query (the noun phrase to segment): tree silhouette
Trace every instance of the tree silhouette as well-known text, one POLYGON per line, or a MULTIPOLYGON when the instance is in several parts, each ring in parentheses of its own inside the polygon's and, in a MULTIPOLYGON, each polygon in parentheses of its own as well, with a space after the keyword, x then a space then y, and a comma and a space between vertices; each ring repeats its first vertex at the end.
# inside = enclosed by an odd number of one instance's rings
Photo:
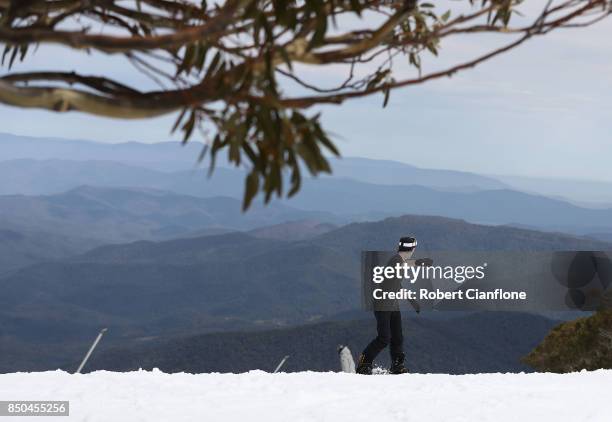
POLYGON ((385 106, 392 90, 456 74, 515 48, 530 39, 560 28, 588 26, 610 15, 611 0, 546 0, 537 14, 520 18, 521 23, 513 26, 522 0, 464 0, 466 13, 456 13, 427 2, 354 0, 310 1, 272 0, 231 0, 214 2, 177 0, 0 0, 0 42, 5 45, 2 61, 9 71, 0 77, 0 102, 18 107, 32 107, 60 112, 75 111, 130 120, 179 112, 174 129, 182 131, 185 142, 200 128, 206 144, 200 158, 210 157, 212 171, 216 154, 226 149, 231 163, 250 169, 246 181, 244 205, 246 209, 257 192, 263 191, 266 203, 274 195, 294 195, 300 188, 302 164, 312 175, 331 171, 324 152, 339 154, 311 107, 323 104, 340 104, 348 100, 382 93, 385 106), (144 91, 107 75, 88 75, 51 69, 37 72, 10 73, 14 60, 25 60, 36 47, 59 44, 85 55, 92 51, 120 56, 158 84, 160 89, 144 91), (508 34, 508 43, 442 70, 428 73, 421 66, 422 54, 437 55, 443 41, 454 36, 488 33, 508 34), (313 68, 324 72, 333 66, 346 72, 340 83, 332 87, 307 79, 306 72, 313 68), (397 68, 401 58, 415 70, 407 76, 397 68), (299 95, 283 89, 290 85, 299 87, 299 95))

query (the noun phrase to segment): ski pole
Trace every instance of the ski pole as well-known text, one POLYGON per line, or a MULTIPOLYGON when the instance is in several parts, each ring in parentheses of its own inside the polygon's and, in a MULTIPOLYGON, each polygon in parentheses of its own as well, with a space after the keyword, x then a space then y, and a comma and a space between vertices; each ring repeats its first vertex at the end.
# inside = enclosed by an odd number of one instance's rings
POLYGON ((101 339, 103 335, 107 330, 107 328, 103 328, 99 333, 86 354, 83 359, 75 373, 81 373, 81 371, 85 365, 87 361, 101 339))
POLYGON ((286 355, 280 362, 276 368, 273 373, 277 373, 281 368, 289 357, 289 355, 286 355))

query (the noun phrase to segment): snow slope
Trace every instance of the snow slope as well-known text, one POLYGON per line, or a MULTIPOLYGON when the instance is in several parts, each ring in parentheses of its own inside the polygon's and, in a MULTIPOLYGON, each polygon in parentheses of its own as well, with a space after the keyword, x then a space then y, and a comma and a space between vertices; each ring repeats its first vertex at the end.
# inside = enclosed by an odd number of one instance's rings
MULTIPOLYGON (((488 374, 453 376, 445 375, 361 376, 353 374, 308 372, 284 374, 273 374, 257 371, 241 374, 167 374, 154 370, 123 373, 101 371, 82 375, 72 375, 65 372, 19 373, 0 375, 0 400, 70 400, 70 421, 280 421, 284 422, 317 421, 385 422, 390 421, 497 421, 610 421, 609 401, 612 384, 612 371, 584 372, 564 375, 546 374, 488 374)), ((28 421, 42 418, 28 417, 28 421)))

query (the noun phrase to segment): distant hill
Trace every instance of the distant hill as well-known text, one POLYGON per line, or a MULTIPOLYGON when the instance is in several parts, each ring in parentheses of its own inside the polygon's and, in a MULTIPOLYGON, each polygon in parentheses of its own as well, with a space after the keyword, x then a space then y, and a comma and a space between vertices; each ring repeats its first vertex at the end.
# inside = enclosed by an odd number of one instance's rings
POLYGON ((285 240, 306 240, 329 232, 337 228, 337 226, 333 224, 310 220, 303 220, 299 221, 295 221, 257 228, 247 232, 254 237, 274 239, 285 240))
MULTIPOLYGON (((139 188, 154 189, 201 197, 226 196, 242 200, 244 171, 222 166, 216 169, 213 177, 208 177, 207 169, 195 167, 179 171, 161 171, 137 165, 120 162, 96 160, 80 161, 60 159, 37 160, 29 159, 0 161, 0 194, 17 194, 34 195, 57 194, 85 185, 113 188, 139 188)), ((390 197, 379 203, 364 201, 357 207, 341 209, 344 214, 362 216, 372 212, 393 213, 397 211, 393 195, 398 192, 398 185, 418 185, 438 187, 461 192, 471 192, 475 190, 501 188, 505 187, 488 179, 470 175, 462 177, 451 172, 421 169, 401 163, 353 158, 334 159, 334 175, 304 181, 304 191, 314 192, 314 196, 307 206, 311 209, 326 209, 341 206, 333 193, 329 195, 324 191, 337 190, 341 197, 347 195, 341 191, 355 192, 364 199, 370 194, 366 191, 379 188, 370 182, 378 181, 390 197), (316 189, 322 185, 326 188, 320 195, 316 189), (406 173, 415 173, 415 177, 411 177, 406 173), (385 206, 386 201, 392 206, 385 206)))
POLYGON ((520 176, 497 175, 491 177, 502 182, 512 189, 544 195, 555 196, 559 198, 573 201, 579 203, 589 204, 595 207, 603 207, 610 208, 612 201, 612 182, 608 181, 564 179, 560 178, 530 177, 520 176))
POLYGON ((326 227, 335 227, 317 221, 341 222, 340 218, 328 213, 298 210, 280 203, 274 203, 266 207, 256 203, 247 214, 241 212, 241 201, 225 197, 202 198, 148 189, 126 188, 106 188, 82 186, 60 194, 35 196, 13 195, 0 196, 0 274, 32 264, 63 258, 82 253, 91 248, 111 243, 121 243, 139 240, 159 240, 180 237, 198 237, 263 227, 270 227, 260 233, 262 237, 274 237, 274 233, 280 234, 283 224, 295 221, 303 221, 285 229, 285 234, 295 240, 323 233, 326 227), (304 220, 311 221, 311 227, 305 224, 304 220))
POLYGON ((143 239, 165 239, 189 234, 197 230, 220 228, 228 230, 243 230, 287 221, 307 219, 336 219, 331 215, 321 212, 301 211, 276 202, 267 208, 257 204, 246 214, 242 213, 240 200, 224 197, 201 198, 162 191, 131 188, 107 188, 83 186, 64 193, 47 196, 0 195, 0 226, 17 230, 34 230, 76 238, 97 239, 97 244, 126 242, 143 239))
POLYGON ((586 237, 606 242, 611 243, 612 243, 612 233, 608 232, 604 233, 589 233, 584 236, 586 237))
MULTIPOLYGON (((289 372, 310 370, 319 371, 339 371, 339 364, 336 349, 339 344, 349 345, 355 358, 375 334, 375 323, 370 319, 351 321, 327 322, 283 329, 251 332, 235 332, 142 339, 123 346, 110 343, 102 344, 93 357, 87 371, 104 370, 127 371, 158 368, 165 372, 243 372, 254 369, 271 371, 285 354, 290 356, 282 370, 289 372)), ((557 322, 540 316, 521 313, 499 313, 489 312, 444 319, 433 319, 425 317, 409 317, 404 319, 404 330, 406 341, 407 366, 415 373, 447 373, 451 374, 530 371, 529 367, 521 362, 521 358, 535 346, 557 322)), ((388 352, 384 351, 376 362, 386 367, 389 363, 388 352)), ((67 370, 79 364, 76 358, 73 363, 64 365, 67 370)))
POLYGON ((426 215, 435 215, 453 218, 459 218, 478 223, 489 224, 507 224, 512 223, 533 226, 547 230, 593 232, 606 231, 605 228, 612 226, 612 209, 590 209, 579 207, 563 201, 511 190, 484 190, 472 192, 448 192, 420 186, 405 186, 371 185, 348 179, 322 179, 315 182, 306 183, 299 195, 286 203, 301 209, 325 211, 338 214, 363 213, 378 211, 393 215, 408 213, 426 215))
MULTIPOLYGON (((116 143, 112 144, 87 141, 29 137, 0 133, 0 155, 4 160, 27 159, 33 160, 108 161, 166 171, 192 170, 195 166, 203 145, 195 141, 183 145, 177 142, 166 142, 150 144, 135 142, 116 143)), ((478 175, 473 173, 458 171, 423 169, 408 164, 386 160, 376 160, 361 158, 345 157, 341 159, 331 158, 335 176, 353 179, 376 184, 415 184, 452 190, 495 189, 504 188, 508 186, 491 177, 478 175)), ((223 154, 217 161, 221 167, 229 166, 223 154)))
MULTIPOLYGON (((361 249, 392 249, 399 234, 412 233, 420 239, 422 250, 454 250, 459 246, 464 250, 526 250, 609 249, 610 244, 562 235, 502 227, 481 226, 444 218, 413 216, 405 216, 374 223, 352 224, 307 240, 293 241, 259 238, 239 233, 155 242, 147 241, 100 247, 77 257, 30 266, 0 279, 4 290, 0 300, 0 316, 18 318, 21 325, 55 322, 56 337, 60 338, 68 332, 84 332, 103 324, 111 327, 114 332, 129 335, 198 330, 280 326, 305 322, 357 308, 359 304, 359 258, 361 249)), ((14 331, 6 334, 19 335, 19 326, 14 331)), ((53 335, 53 329, 46 328, 47 335, 53 335)))
POLYGON ((209 178, 206 169, 191 166, 175 171, 162 171, 139 165, 125 163, 118 161, 106 161, 98 159, 80 161, 61 159, 36 160, 30 159, 15 159, 17 160, 0 161, 0 194, 48 195, 61 193, 85 185, 112 188, 139 188, 163 190, 175 193, 203 197, 227 196, 241 199, 244 180, 244 174, 238 170, 220 167, 216 170, 214 178, 209 178))
MULTIPOLYGON (((612 208, 593 209, 578 206, 562 200, 505 189, 488 189, 493 183, 485 183, 457 186, 438 187, 442 182, 423 186, 415 183, 426 183, 421 176, 415 178, 401 176, 413 170, 419 174, 427 171, 402 164, 360 159, 347 159, 337 162, 338 172, 335 176, 304 180, 302 191, 292 199, 284 201, 274 200, 272 206, 285 206, 313 212, 335 214, 341 222, 366 220, 406 214, 436 215, 464 219, 471 222, 489 224, 509 224, 579 234, 612 232, 612 208), (395 178, 387 177, 387 172, 397 173, 395 178), (374 184, 363 181, 372 179, 382 184, 374 184), (369 166, 381 170, 368 173, 369 166), (342 178, 342 173, 354 178, 342 178)), ((244 174, 242 170, 219 167, 210 179, 203 168, 183 171, 164 172, 126 164, 102 161, 83 162, 59 160, 43 161, 20 160, 0 162, 0 193, 18 192, 32 194, 61 192, 85 184, 95 186, 116 188, 157 189, 184 195, 206 197, 225 196, 242 201, 244 174)), ((431 176, 424 178, 433 181, 442 179, 431 176)), ((456 176, 457 180, 466 181, 470 178, 456 176)), ((239 203, 232 215, 238 215, 239 203)), ((269 225, 283 221, 270 221, 269 225)), ((262 200, 255 200, 259 207, 262 200)), ((454 179, 449 173, 447 179, 454 179)), ((235 223, 229 228, 237 228, 235 223)))
POLYGON ((394 217, 375 222, 352 223, 317 237, 317 243, 334 248, 344 248, 356 254, 363 250, 393 250, 397 237, 403 235, 415 235, 419 241, 419 251, 424 252, 431 250, 443 251, 464 250, 493 251, 497 250, 520 251, 579 250, 608 250, 612 245, 603 241, 577 237, 565 234, 544 232, 507 226, 491 226, 468 223, 462 220, 440 217, 413 215, 399 217, 394 217))
MULTIPOLYGON (((357 157, 345 157, 341 158, 332 158, 330 162, 333 172, 332 178, 346 178, 371 184, 386 185, 417 185, 449 191, 462 191, 467 192, 481 190, 506 189, 508 185, 492 177, 479 175, 474 173, 460 171, 420 168, 416 166, 391 160, 379 160, 357 157)), ((330 176, 322 176, 325 178, 330 176)))
POLYGON ((67 236, 45 232, 27 230, 23 231, 18 231, 0 228, 0 276, 4 273, 26 266, 44 261, 63 258, 80 253, 99 244, 96 240, 83 237, 77 237, 67 236))
POLYGON ((93 160, 114 161, 120 163, 127 163, 162 170, 183 170, 188 169, 195 165, 203 145, 197 142, 191 142, 184 145, 177 142, 165 142, 150 144, 139 142, 105 143, 82 140, 20 136, 0 132, 0 156, 5 160, 23 159, 46 160, 52 159, 59 160, 89 161, 93 160))

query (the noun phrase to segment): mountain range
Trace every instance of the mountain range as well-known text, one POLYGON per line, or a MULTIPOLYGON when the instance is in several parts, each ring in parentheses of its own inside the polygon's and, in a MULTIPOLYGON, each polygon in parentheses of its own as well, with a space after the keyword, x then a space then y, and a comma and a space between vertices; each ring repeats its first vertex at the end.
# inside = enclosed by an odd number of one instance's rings
MULTIPOLYGON (((545 230, 604 236, 612 232, 612 209, 596 209, 581 207, 562 200, 505 189, 483 190, 462 188, 449 191, 418 185, 406 185, 373 184, 349 178, 325 177, 315 180, 306 180, 300 194, 289 200, 281 201, 275 200, 267 208, 272 209, 271 216, 283 209, 293 208, 293 214, 276 222, 300 219, 312 219, 338 223, 382 218, 406 213, 443 216, 488 224, 513 224, 545 230)), ((151 190, 166 191, 168 197, 172 194, 210 198, 221 196, 235 199, 231 216, 238 217, 242 195, 243 173, 237 169, 218 168, 212 178, 208 179, 204 170, 194 170, 168 173, 111 162, 21 161, 0 162, 0 193, 15 190, 36 196, 39 202, 41 196, 54 195, 56 203, 82 192, 81 185, 87 182, 90 187, 113 188, 116 196, 130 195, 119 191, 126 190, 135 194, 138 189, 144 194, 152 195, 151 190)), ((0 200, 8 207, 21 206, 26 215, 33 210, 26 203, 30 199, 5 194, 0 200)), ((263 213, 260 201, 255 200, 256 207, 246 214, 246 220, 253 219, 251 215, 263 213)), ((238 219, 234 224, 222 224, 231 228, 252 227, 238 219)), ((130 235, 121 240, 110 236, 107 241, 135 240, 130 235)), ((208 227, 211 221, 203 219, 197 228, 208 227)), ((274 224, 273 220, 269 219, 261 225, 274 224)))
MULTIPOLYGON (((0 149, 3 162, 17 160, 17 165, 10 170, 17 176, 28 177, 36 172, 44 172, 45 161, 55 162, 59 161, 72 168, 61 170, 52 175, 60 179, 80 171, 75 163, 92 162, 109 162, 128 166, 169 172, 192 171, 209 165, 206 161, 200 164, 197 159, 204 145, 193 141, 183 145, 176 142, 166 142, 151 144, 132 142, 109 144, 88 141, 47 138, 36 138, 0 133, 0 149), (26 167, 19 174, 19 167, 26 167)), ((346 157, 341 159, 330 158, 336 176, 377 184, 417 184, 433 187, 462 190, 503 188, 509 186, 490 177, 460 171, 424 169, 400 162, 346 157)), ((224 168, 231 167, 223 154, 217 158, 217 166, 224 168)), ((114 178, 114 174, 102 174, 98 171, 98 177, 114 178)), ((11 188, 0 185, 0 193, 11 188)), ((43 191, 36 185, 37 193, 56 193, 43 191)))
POLYGON ((256 237, 243 232, 157 242, 145 241, 99 247, 79 256, 36 264, 17 270, 0 278, 4 293, 0 298, 0 339, 9 350, 32 349, 31 342, 37 343, 41 359, 48 356, 40 344, 82 344, 101 326, 108 327, 117 338, 133 339, 154 336, 171 336, 231 330, 239 331, 288 326, 321 320, 342 312, 358 308, 360 303, 359 258, 361 249, 392 249, 399 234, 412 233, 423 239, 423 250, 456 250, 459 244, 463 250, 523 250, 610 249, 610 244, 565 235, 512 228, 478 225, 441 217, 406 216, 370 223, 353 223, 304 240, 283 240, 256 237))
MULTIPOLYGON (((274 200, 271 206, 286 206, 299 210, 320 213, 318 217, 307 213, 276 222, 300 219, 316 220, 338 224, 353 221, 373 220, 410 213, 458 218, 477 223, 514 225, 549 231, 559 231, 605 239, 609 239, 612 232, 612 208, 579 206, 567 200, 514 190, 511 184, 491 177, 464 172, 424 169, 398 162, 347 157, 340 159, 332 159, 333 175, 306 179, 300 194, 289 200, 274 200)), ((60 195, 85 185, 93 187, 135 190, 156 190, 202 198, 226 197, 242 201, 245 172, 232 167, 220 157, 219 164, 212 177, 208 177, 206 167, 196 166, 195 158, 202 145, 190 144, 181 147, 178 143, 146 144, 135 143, 114 144, 48 139, 26 138, 0 134, 0 151, 4 160, 0 162, 0 194, 37 196, 46 195, 60 195)), ((128 234, 122 239, 110 235, 106 240, 111 242, 135 240, 128 234)), ((204 220, 196 229, 209 229, 210 223, 204 220)), ((222 226, 232 229, 241 228, 242 222, 222 226)), ((274 224, 269 220, 257 226, 274 224)), ((187 235, 180 226, 177 233, 187 235)), ((48 231, 45 226, 36 230, 48 231)))
MULTIPOLYGON (((428 169, 388 160, 376 160, 353 157, 331 158, 335 176, 375 184, 406 185, 417 185, 452 191, 469 191, 487 189, 510 189, 547 196, 588 206, 610 208, 612 203, 612 181, 580 180, 512 175, 481 175, 463 171, 428 169)), ((148 144, 139 142, 103 143, 80 140, 71 140, 52 138, 37 138, 0 133, 0 155, 3 161, 28 159, 38 161, 55 160, 78 162, 104 161, 166 172, 191 171, 202 167, 197 161, 203 146, 195 141, 184 145, 174 142, 148 144)), ((0 193, 31 193, 35 194, 56 193, 60 191, 44 191, 45 180, 37 180, 43 187, 35 184, 30 192, 19 191, 3 182, 4 176, 0 181, 0 193)), ((16 174, 14 181, 19 181, 19 177, 29 178, 34 168, 16 174)), ((220 155, 218 159, 218 165, 227 168, 226 156, 220 155)), ((96 184, 84 179, 76 185, 96 184)), ((76 186, 72 184, 61 189, 67 190, 76 186)), ((61 177, 50 172, 46 176, 61 177)), ((51 189, 56 181, 49 181, 51 189)), ((212 196, 226 193, 213 193, 212 196)), ((112 174, 105 175, 112 178, 112 174)))
MULTIPOLYGON (((336 363, 334 343, 343 342, 358 350, 372 331, 369 321, 352 321, 359 306, 359 260, 361 250, 392 250, 398 237, 409 233, 419 238, 419 251, 486 250, 610 250, 611 244, 594 238, 611 239, 612 209, 584 207, 562 199, 514 190, 511 181, 464 172, 424 169, 398 162, 355 158, 333 159, 334 175, 305 179, 302 191, 290 200, 276 200, 264 207, 259 199, 246 214, 241 211, 244 170, 230 167, 222 158, 211 179, 207 177, 205 163, 199 168, 195 160, 203 145, 168 143, 150 145, 135 142, 116 144, 19 137, 0 133, 0 286, 0 342, 2 371, 48 369, 73 365, 101 326, 110 328, 97 364, 106 369, 133 369, 138 365, 163 367, 171 371, 238 370, 270 367, 286 350, 293 355, 293 368, 328 370, 336 363), (323 346, 325 355, 315 355, 323 346)), ((423 344, 411 346, 417 371, 485 371, 525 369, 517 360, 556 322, 545 317, 482 314, 453 318, 465 336, 452 336, 453 326, 431 318, 409 320, 423 344)))
POLYGON ((202 198, 149 189, 109 188, 82 186, 60 194, 31 196, 11 195, 0 196, 0 247, 5 253, 0 260, 0 273, 42 260, 59 258, 77 254, 93 247, 109 243, 119 243, 140 240, 159 240, 183 236, 187 237, 205 233, 246 230, 288 222, 301 220, 339 222, 339 218, 324 212, 303 211, 280 203, 274 203, 267 207, 257 204, 247 213, 242 213, 240 201, 226 197, 202 198))

